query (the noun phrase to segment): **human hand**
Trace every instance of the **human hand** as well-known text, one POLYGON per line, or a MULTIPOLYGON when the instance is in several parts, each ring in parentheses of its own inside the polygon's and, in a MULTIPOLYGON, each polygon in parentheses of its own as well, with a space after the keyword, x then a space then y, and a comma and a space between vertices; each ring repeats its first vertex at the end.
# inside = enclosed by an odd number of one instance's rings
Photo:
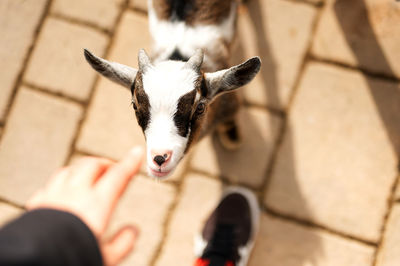
POLYGON ((104 234, 109 223, 110 218, 119 200, 123 194, 132 178, 139 171, 143 156, 143 152, 140 147, 136 147, 129 152, 120 162, 115 163, 107 159, 102 158, 88 157, 83 159, 75 165, 63 168, 54 174, 45 188, 39 191, 27 202, 26 206, 28 210, 39 208, 51 208, 69 212, 79 217, 92 230, 98 241, 102 254, 105 265, 114 265, 120 262, 132 249, 136 238, 138 234, 138 230, 132 226, 126 226, 122 228, 109 240, 104 239, 104 234))

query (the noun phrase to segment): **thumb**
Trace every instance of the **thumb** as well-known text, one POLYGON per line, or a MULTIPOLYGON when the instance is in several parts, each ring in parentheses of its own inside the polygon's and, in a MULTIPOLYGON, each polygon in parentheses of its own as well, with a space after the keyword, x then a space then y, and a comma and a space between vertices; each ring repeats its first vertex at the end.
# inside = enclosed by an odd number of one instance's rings
POLYGON ((118 231, 112 238, 103 243, 101 248, 104 262, 105 265, 109 266, 116 265, 119 263, 132 251, 139 232, 137 228, 132 226, 125 226, 118 231))

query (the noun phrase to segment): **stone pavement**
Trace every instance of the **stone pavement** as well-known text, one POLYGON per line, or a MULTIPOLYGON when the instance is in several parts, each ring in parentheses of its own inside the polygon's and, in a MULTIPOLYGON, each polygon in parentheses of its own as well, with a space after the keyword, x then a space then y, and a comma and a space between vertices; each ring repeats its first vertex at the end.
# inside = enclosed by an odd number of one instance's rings
MULTIPOLYGON (((369 265, 385 266, 400 265, 400 187, 399 183, 400 131, 400 2, 393 0, 248 0, 239 9, 239 31, 231 63, 237 63, 250 56, 259 55, 263 61, 262 71, 253 82, 242 90, 246 103, 240 115, 245 144, 236 152, 227 152, 210 136, 201 141, 184 161, 171 179, 164 182, 156 182, 142 174, 136 178, 123 199, 112 221, 111 232, 120 224, 131 223, 139 225, 142 233, 134 252, 122 265, 189 265, 193 262, 192 241, 207 215, 215 205, 224 186, 236 183, 251 188, 258 196, 262 208, 261 227, 249 265, 291 266, 298 265, 358 266, 369 265)), ((148 29, 146 0, 1 0, 0 5, 0 182, 0 224, 23 212, 23 204, 35 190, 42 186, 53 171, 86 155, 95 155, 118 159, 135 144, 144 145, 143 136, 135 120, 128 91, 100 77, 85 63, 82 52, 84 47, 111 60, 135 66, 139 48, 151 49, 151 40, 148 29)))

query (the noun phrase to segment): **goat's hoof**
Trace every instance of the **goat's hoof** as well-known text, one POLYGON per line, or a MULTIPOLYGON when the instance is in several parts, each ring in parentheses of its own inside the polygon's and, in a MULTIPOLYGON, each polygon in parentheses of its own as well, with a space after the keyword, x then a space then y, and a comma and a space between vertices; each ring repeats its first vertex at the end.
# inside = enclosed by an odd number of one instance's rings
POLYGON ((228 128, 223 126, 218 128, 217 133, 218 138, 222 146, 227 150, 236 150, 241 146, 242 142, 242 138, 238 129, 237 126, 233 126, 228 128))

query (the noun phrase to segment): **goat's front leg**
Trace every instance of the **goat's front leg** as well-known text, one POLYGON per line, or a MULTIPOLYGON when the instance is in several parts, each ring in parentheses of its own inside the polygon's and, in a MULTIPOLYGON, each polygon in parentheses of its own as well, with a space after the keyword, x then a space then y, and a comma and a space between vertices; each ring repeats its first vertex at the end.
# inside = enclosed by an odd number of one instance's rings
POLYGON ((239 113, 241 106, 241 98, 237 93, 233 92, 222 95, 212 103, 209 114, 211 125, 215 125, 215 133, 220 142, 225 149, 230 150, 235 150, 241 145, 242 139, 237 121, 237 117, 239 113))
POLYGON ((232 119, 222 123, 218 124, 217 128, 216 129, 216 133, 220 142, 225 149, 228 150, 235 150, 239 148, 242 142, 242 138, 239 126, 235 118, 232 118, 232 119))

